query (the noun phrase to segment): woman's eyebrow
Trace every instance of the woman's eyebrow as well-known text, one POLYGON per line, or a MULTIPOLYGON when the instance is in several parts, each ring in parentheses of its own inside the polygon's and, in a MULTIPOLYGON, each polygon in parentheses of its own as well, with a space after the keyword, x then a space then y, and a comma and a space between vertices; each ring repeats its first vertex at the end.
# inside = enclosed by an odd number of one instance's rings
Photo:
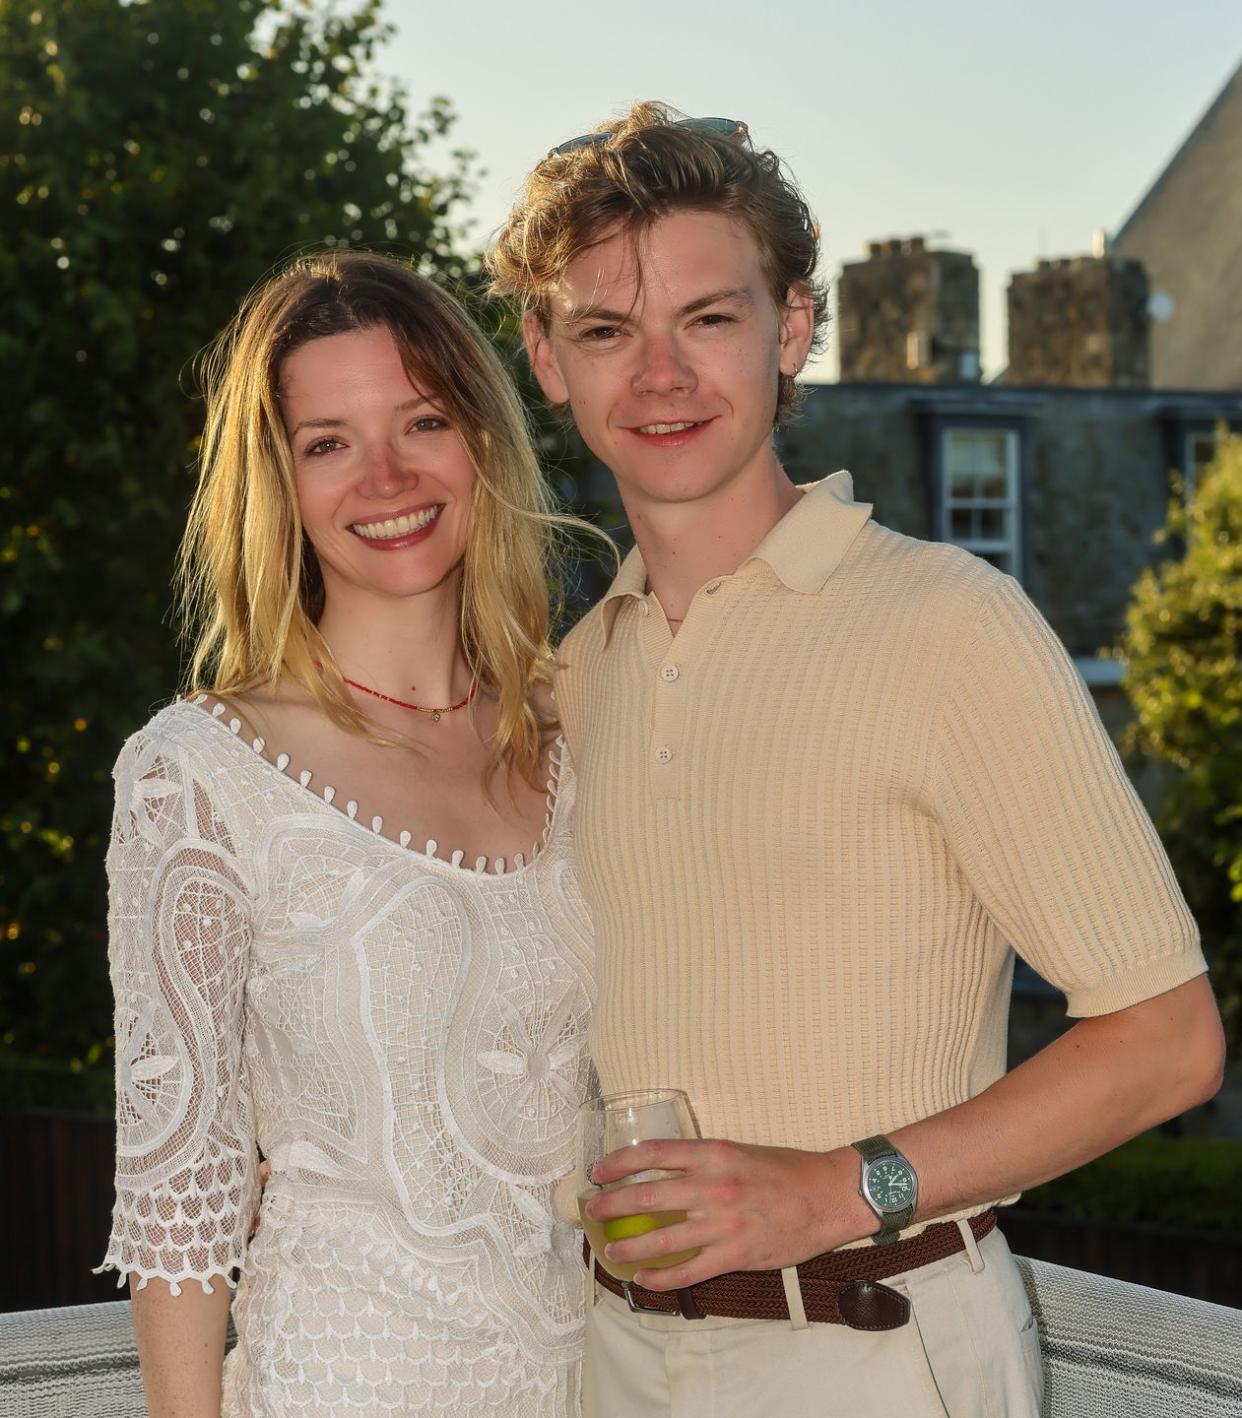
MULTIPOLYGON (((309 418, 301 421, 294 427, 290 436, 295 436, 305 429, 332 429, 346 426, 347 420, 336 418, 309 418)), ((434 403, 430 395, 419 395, 400 404, 393 409, 397 414, 409 412, 423 405, 434 403)))

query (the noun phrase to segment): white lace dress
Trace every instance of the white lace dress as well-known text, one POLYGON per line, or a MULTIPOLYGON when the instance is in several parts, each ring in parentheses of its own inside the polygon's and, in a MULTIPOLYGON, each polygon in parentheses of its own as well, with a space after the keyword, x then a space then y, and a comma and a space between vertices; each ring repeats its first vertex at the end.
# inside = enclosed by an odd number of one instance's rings
POLYGON ((239 735, 240 724, 194 703, 169 706, 126 743, 116 766, 117 805, 108 863, 118 1079, 117 1200, 104 1270, 205 1286, 242 1267, 232 1311, 239 1342, 226 1361, 224 1414, 247 1418, 350 1412, 475 1414, 543 1418, 577 1415, 583 1299, 579 1234, 553 1214, 552 1189, 574 1166, 574 1113, 591 1080, 585 1037, 593 991, 591 935, 571 864, 573 774, 554 766, 545 836, 529 861, 464 864, 387 836, 281 755, 273 761, 239 735), (272 1164, 257 1234, 247 1242, 258 1197, 258 1147, 272 1164))

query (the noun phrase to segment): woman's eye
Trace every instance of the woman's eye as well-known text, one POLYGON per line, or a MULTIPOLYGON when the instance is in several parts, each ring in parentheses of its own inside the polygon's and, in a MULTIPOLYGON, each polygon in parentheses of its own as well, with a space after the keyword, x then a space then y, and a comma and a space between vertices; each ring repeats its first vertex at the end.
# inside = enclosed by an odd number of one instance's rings
POLYGON ((599 325, 584 329, 581 333, 581 337, 584 341, 593 342, 603 342, 614 337, 620 333, 619 327, 611 325, 599 325))
POLYGON ((339 440, 333 437, 326 437, 309 444, 305 451, 307 456, 321 456, 336 447, 340 446, 339 440))
POLYGON ((411 426, 413 431, 422 432, 431 432, 440 430, 449 427, 448 422, 444 417, 433 415, 426 415, 415 420, 411 426))

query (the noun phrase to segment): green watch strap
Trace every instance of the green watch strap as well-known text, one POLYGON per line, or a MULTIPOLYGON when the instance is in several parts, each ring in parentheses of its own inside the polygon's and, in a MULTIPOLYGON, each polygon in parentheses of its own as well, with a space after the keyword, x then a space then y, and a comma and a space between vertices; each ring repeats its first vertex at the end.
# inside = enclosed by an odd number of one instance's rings
POLYGON ((873 1243, 880 1245, 889 1244, 897 1240, 901 1231, 913 1220, 914 1206, 908 1205, 900 1211, 883 1213, 880 1230, 872 1237, 873 1243))
MULTIPOLYGON (((916 1204, 912 1203, 898 1211, 875 1211, 881 1222, 879 1231, 871 1238, 874 1244, 881 1245, 889 1244, 897 1240, 900 1232, 912 1222, 916 1204)), ((867 1164, 873 1163, 886 1156, 904 1157, 890 1140, 882 1135, 876 1135, 851 1144, 867 1164)), ((863 1196, 871 1204, 864 1191, 863 1196)))
POLYGON ((851 1144, 859 1152, 865 1161, 874 1162, 884 1155, 896 1154, 898 1150, 886 1136, 876 1135, 851 1144))

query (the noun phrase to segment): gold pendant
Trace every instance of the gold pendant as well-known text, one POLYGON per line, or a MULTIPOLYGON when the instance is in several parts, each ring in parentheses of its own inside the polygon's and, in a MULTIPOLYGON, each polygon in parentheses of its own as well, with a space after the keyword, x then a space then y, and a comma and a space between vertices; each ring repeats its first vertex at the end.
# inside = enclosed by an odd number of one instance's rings
POLYGON ((433 722, 440 722, 442 710, 437 709, 432 712, 432 718, 433 722))

